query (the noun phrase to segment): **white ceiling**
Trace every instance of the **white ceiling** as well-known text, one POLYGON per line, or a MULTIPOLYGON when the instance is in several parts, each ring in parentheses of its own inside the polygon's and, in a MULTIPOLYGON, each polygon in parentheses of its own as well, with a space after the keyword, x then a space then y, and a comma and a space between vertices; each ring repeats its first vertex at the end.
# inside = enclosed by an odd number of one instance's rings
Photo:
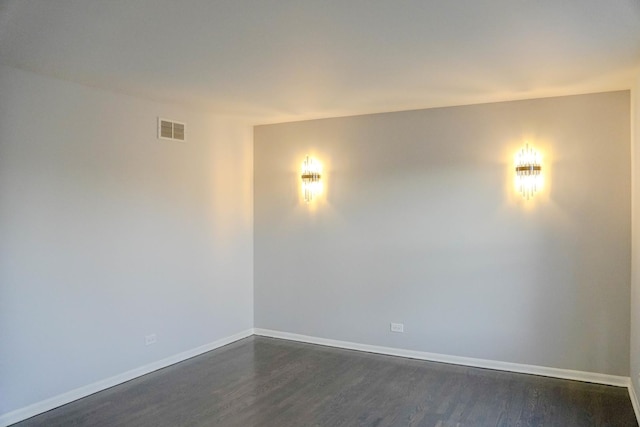
POLYGON ((633 78, 640 75, 640 0, 173 0, 13 0, 0 2, 0 63, 88 85, 156 100, 185 104, 223 114, 247 116, 260 123, 582 93, 631 88, 633 78))

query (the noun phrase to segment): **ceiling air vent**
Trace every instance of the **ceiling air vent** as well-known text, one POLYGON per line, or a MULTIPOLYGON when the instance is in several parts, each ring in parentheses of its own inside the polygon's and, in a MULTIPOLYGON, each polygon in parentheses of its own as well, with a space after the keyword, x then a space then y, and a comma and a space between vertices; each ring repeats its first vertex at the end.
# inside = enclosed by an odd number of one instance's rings
POLYGON ((161 118, 158 118, 158 139, 164 139, 178 141, 185 141, 185 123, 178 122, 161 118))

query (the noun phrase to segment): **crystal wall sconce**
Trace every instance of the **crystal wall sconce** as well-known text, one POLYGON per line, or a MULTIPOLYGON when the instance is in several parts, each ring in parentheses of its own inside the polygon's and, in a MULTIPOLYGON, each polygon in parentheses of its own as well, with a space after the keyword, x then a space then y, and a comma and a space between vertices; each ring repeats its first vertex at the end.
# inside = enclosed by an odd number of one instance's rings
POLYGON ((304 198, 307 203, 310 203, 314 197, 321 193, 322 189, 321 178, 321 166, 317 161, 307 156, 302 165, 302 173, 301 177, 302 181, 302 189, 304 198))
POLYGON ((522 196, 528 200, 541 188, 542 181, 540 156, 538 152, 527 145, 520 150, 516 156, 516 165, 515 169, 516 175, 516 185, 522 196))

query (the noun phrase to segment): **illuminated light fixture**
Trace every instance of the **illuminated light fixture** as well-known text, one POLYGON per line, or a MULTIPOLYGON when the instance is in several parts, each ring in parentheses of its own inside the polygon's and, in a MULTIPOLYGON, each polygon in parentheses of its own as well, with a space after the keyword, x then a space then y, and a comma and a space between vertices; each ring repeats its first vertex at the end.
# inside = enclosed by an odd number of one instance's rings
POLYGON ((305 201, 308 203, 312 201, 314 197, 320 193, 322 189, 321 178, 321 167, 314 159, 310 159, 308 155, 302 165, 302 173, 301 177, 302 181, 302 188, 305 201))
POLYGON ((523 197, 529 200, 541 186, 541 172, 540 155, 527 144, 516 156, 516 165, 515 169, 516 173, 516 185, 523 197))

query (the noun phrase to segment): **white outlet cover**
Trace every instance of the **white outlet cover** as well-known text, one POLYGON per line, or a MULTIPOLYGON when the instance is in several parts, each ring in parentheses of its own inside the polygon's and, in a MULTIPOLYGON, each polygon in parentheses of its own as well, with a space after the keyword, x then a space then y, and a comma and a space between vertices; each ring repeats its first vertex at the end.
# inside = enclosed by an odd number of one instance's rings
POLYGON ((404 325, 401 323, 392 323, 391 322, 390 327, 391 332, 395 332, 402 333, 404 332, 404 325))

